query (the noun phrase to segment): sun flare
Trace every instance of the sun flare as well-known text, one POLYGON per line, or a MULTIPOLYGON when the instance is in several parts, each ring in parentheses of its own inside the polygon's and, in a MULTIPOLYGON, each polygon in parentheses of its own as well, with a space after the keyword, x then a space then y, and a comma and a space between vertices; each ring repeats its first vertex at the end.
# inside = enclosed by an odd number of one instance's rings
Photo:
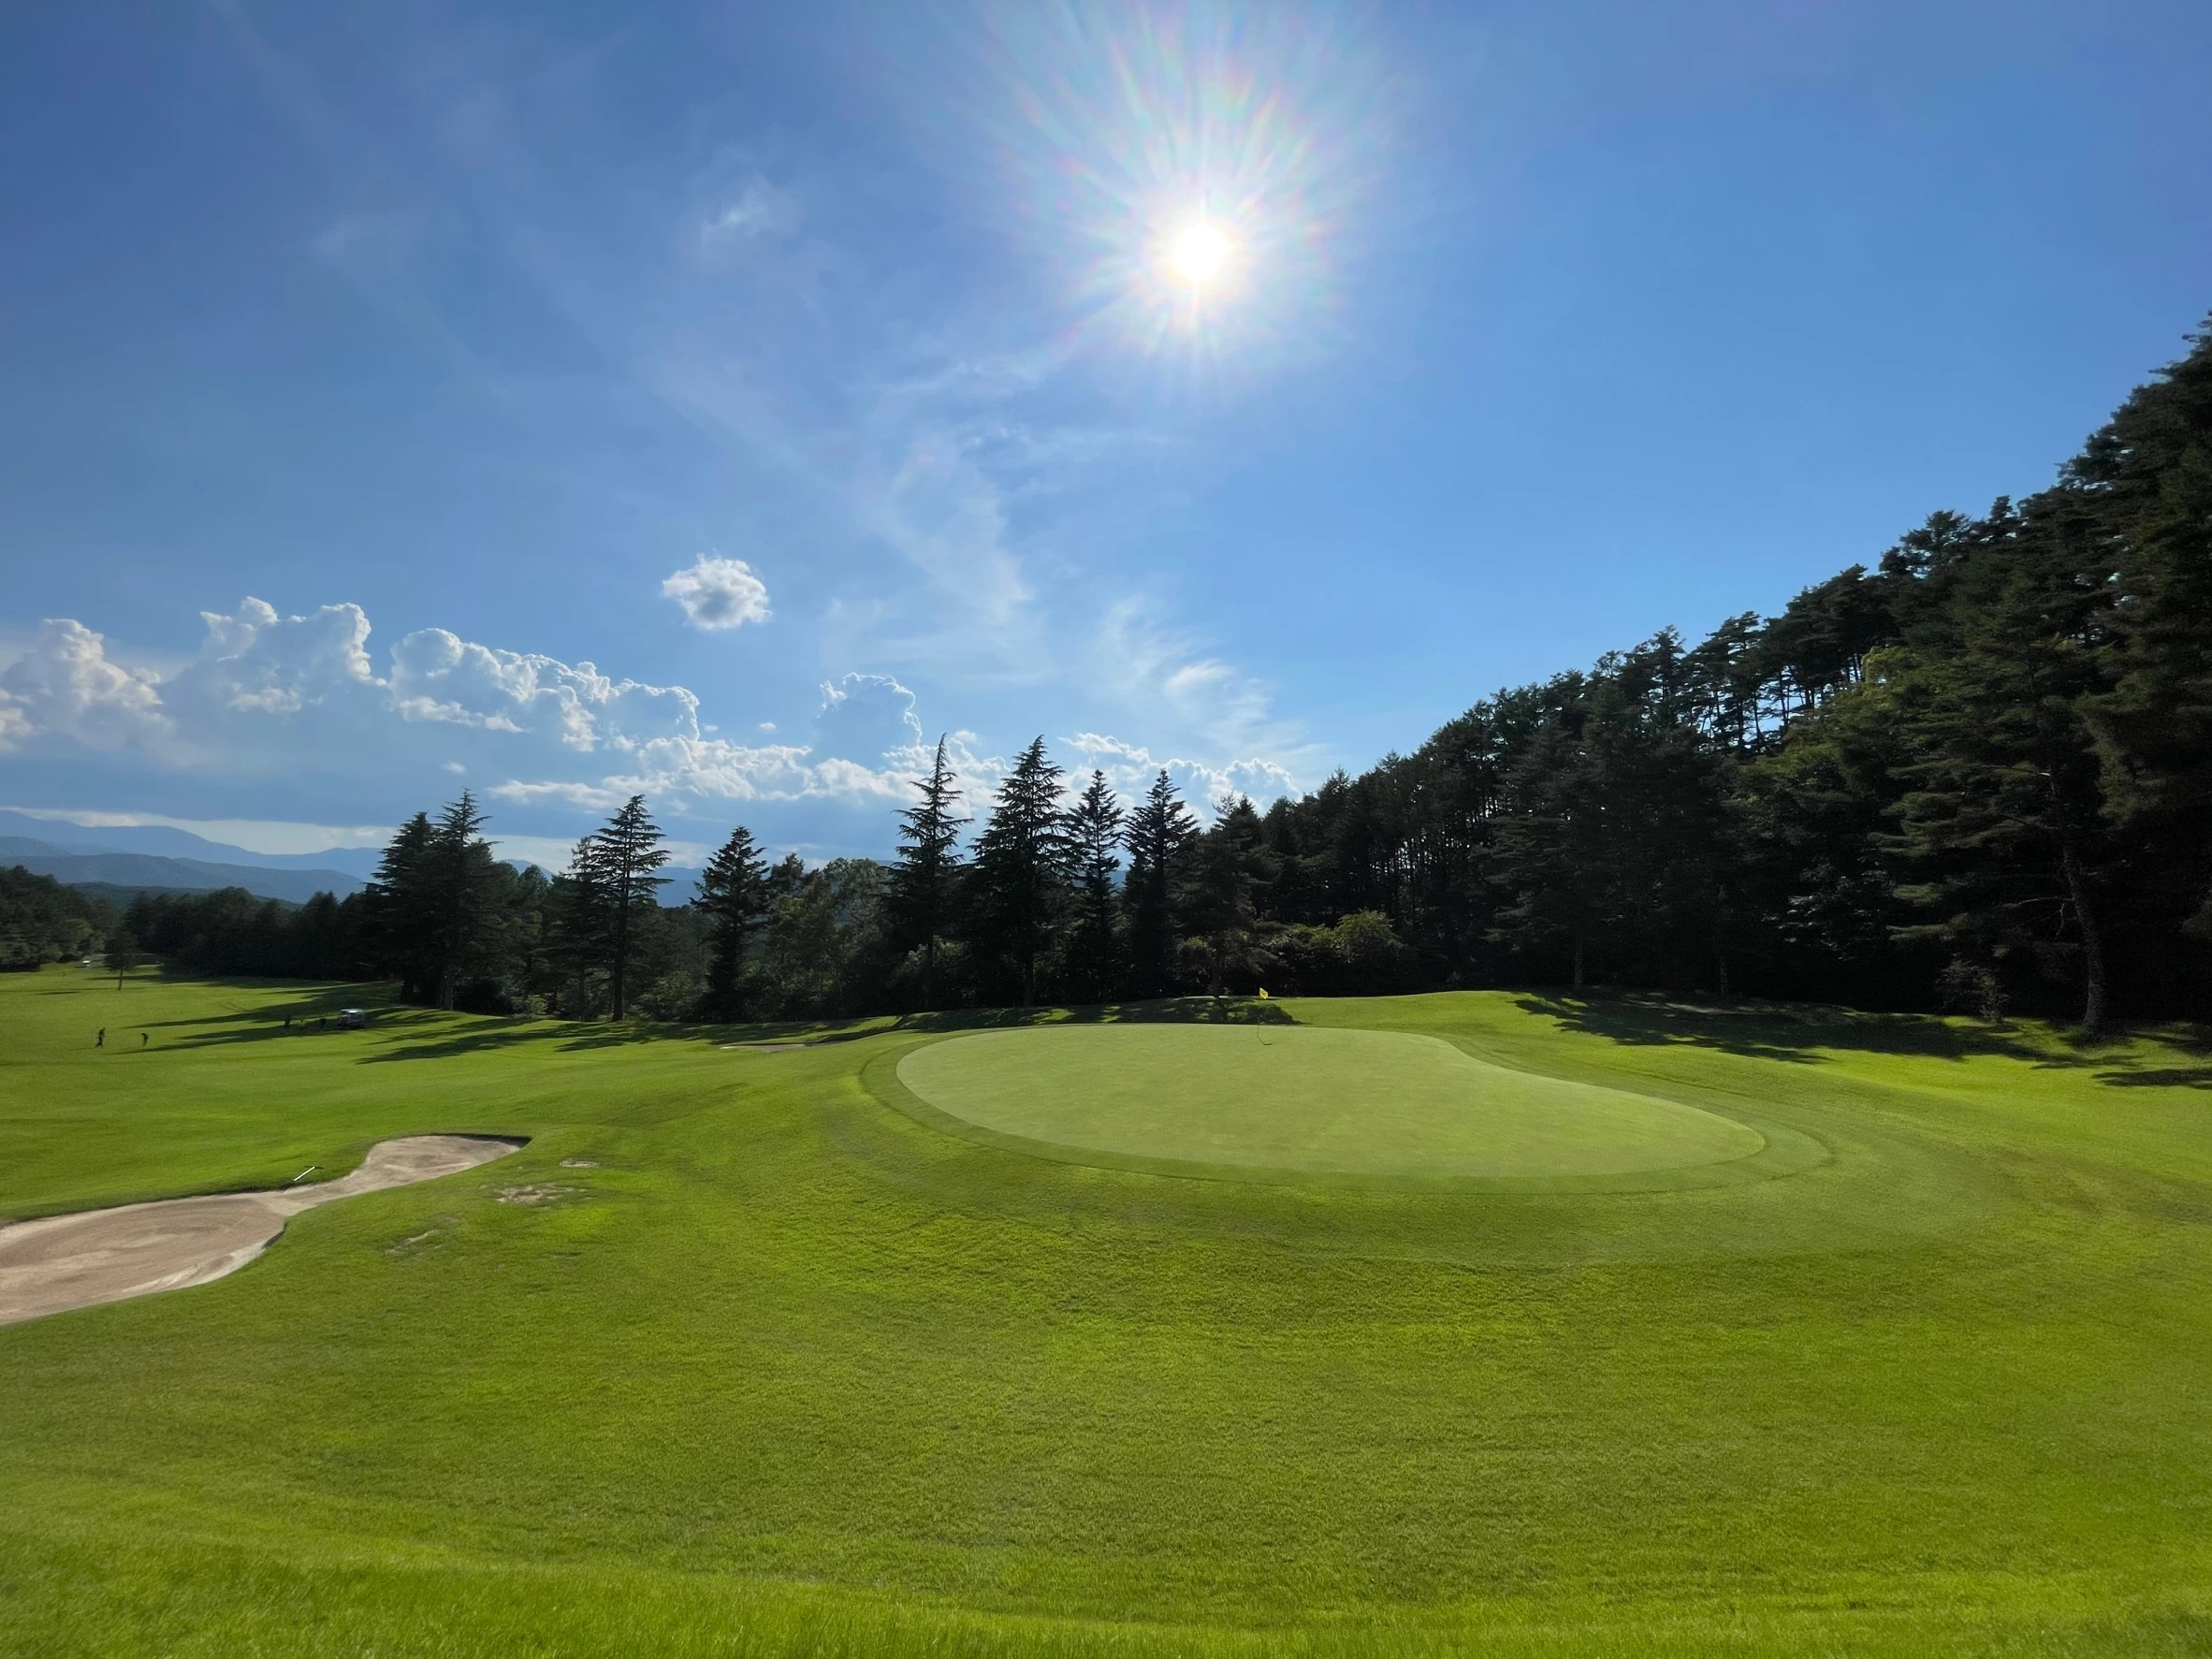
POLYGON ((1204 284, 1220 271, 1231 250, 1228 238, 1210 223, 1201 221, 1184 231, 1173 245, 1172 262, 1177 271, 1195 285, 1204 284))

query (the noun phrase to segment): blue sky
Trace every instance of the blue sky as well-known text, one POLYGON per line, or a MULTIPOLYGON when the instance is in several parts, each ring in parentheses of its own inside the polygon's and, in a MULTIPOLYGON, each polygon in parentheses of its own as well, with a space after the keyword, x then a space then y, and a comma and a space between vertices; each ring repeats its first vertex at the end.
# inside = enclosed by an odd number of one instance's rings
POLYGON ((974 786, 1031 735, 1127 784, 1169 763, 1192 795, 1302 787, 1413 744, 1475 699, 1675 625, 1694 634, 1878 552, 1929 511, 2032 490, 2212 305, 2212 11, 2200 4, 1271 6, 272 5, 10 7, 0 44, 0 806, 201 823, 269 851, 366 839, 467 783, 517 850, 547 855, 639 788, 680 841, 717 841, 734 821, 810 856, 883 851, 914 746, 947 730, 974 786), (1176 240, 1203 219, 1230 250, 1207 282, 1175 269, 1176 240))

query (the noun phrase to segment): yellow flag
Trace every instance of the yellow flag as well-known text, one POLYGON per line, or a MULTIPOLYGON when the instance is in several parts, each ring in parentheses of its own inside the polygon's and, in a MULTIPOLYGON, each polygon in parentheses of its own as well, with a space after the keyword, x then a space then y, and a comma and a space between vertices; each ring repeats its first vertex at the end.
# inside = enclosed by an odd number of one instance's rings
POLYGON ((1269 998, 1269 994, 1264 987, 1260 987, 1258 993, 1259 999, 1265 1000, 1269 998))

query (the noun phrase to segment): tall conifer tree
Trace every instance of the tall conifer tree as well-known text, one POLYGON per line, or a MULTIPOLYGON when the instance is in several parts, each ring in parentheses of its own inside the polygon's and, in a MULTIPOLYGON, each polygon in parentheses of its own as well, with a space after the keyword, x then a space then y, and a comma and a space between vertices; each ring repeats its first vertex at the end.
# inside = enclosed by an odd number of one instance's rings
POLYGON ((1040 966, 1052 948, 1067 892, 1068 858, 1058 802, 1061 769, 1047 759, 1041 735, 1024 750, 1000 786, 988 822, 977 843, 974 870, 977 937, 1015 974, 1025 1008, 1035 1003, 1040 966))
POLYGON ((639 917, 656 907, 658 890, 668 880, 656 873, 669 861, 662 832, 650 817, 642 795, 633 795, 593 837, 607 924, 607 957, 613 1019, 621 1020, 627 1013, 629 971, 639 917))
POLYGON ((1119 980, 1116 926, 1117 895, 1116 883, 1124 813, 1099 770, 1094 770, 1089 785, 1067 816, 1066 832, 1075 889, 1075 914, 1068 946, 1073 995, 1084 1000, 1103 1002, 1112 995, 1119 980))
POLYGON ((2147 839, 2183 894, 2187 933, 2212 942, 2212 316, 2189 340, 2194 349, 2132 394, 2067 471, 2068 485, 2096 499, 2101 516, 2118 541, 2117 597, 2113 615, 2115 684, 2086 706, 2103 760, 2109 811, 2118 825, 2147 839))
POLYGON ((596 836, 587 835, 577 841, 565 871, 555 882, 549 897, 553 912, 552 954, 558 973, 568 988, 567 1004, 571 1017, 589 1018, 598 1001, 595 981, 605 971, 610 915, 600 845, 596 836))
POLYGON ((1885 691, 1897 699, 1910 758, 1899 771, 1913 785, 1896 808, 1902 832, 1896 844, 1928 878, 1905 891, 1941 918, 1907 933, 1975 939, 1994 948, 2058 946, 2079 958, 2083 983, 2082 1035, 2096 1038, 2104 1026, 2108 967, 2103 936, 2103 869, 2113 859, 2099 755, 2084 708, 2112 686, 2110 653, 2097 649, 2105 635, 2113 574, 2108 545, 2085 520, 2088 503, 2061 489, 2036 498, 2016 514, 2002 502, 1988 521, 1995 544, 1962 572, 1956 615, 1958 648, 1942 653, 1900 652, 1886 664, 1885 691))
POLYGON ((951 930, 961 871, 957 838, 968 821, 954 814, 961 793, 946 756, 946 737, 939 735, 929 778, 910 780, 921 799, 898 814, 900 827, 896 857, 890 872, 889 905, 903 949, 919 948, 923 953, 921 1002, 924 1011, 934 1006, 938 949, 941 938, 951 930))
POLYGON ((1128 914, 1128 988, 1134 997, 1155 997, 1169 995, 1176 988, 1174 959, 1178 935, 1177 898, 1189 847, 1196 831, 1195 821, 1177 794, 1167 772, 1162 768, 1141 803, 1130 810, 1123 837, 1131 863, 1124 899, 1128 914))
POLYGON ((1194 842, 1183 900, 1187 919, 1205 941, 1210 994, 1217 1002, 1225 996, 1229 975, 1245 970, 1262 958, 1255 941, 1259 920, 1255 902, 1256 888, 1273 874, 1274 861, 1263 845, 1259 819, 1248 797, 1225 795, 1216 808, 1215 824, 1194 842))
POLYGON ((437 1006, 449 1011, 455 1007, 460 982, 490 954, 498 924, 492 906, 498 874, 489 844, 480 833, 488 820, 467 791, 442 810, 425 855, 426 897, 431 919, 427 937, 434 959, 437 1006))
POLYGON ((1530 741, 1507 778, 1509 810, 1499 824, 1492 848, 1492 877, 1508 898, 1496 914, 1493 939, 1521 953, 1541 953, 1564 947, 1575 990, 1585 988, 1592 953, 1619 924, 1625 906, 1623 834, 1631 827, 1615 799, 1584 682, 1579 675, 1555 681, 1563 695, 1551 720, 1530 741))
POLYGON ((381 958, 398 972, 403 999, 427 1000, 437 993, 437 974, 430 942, 437 917, 430 897, 436 828, 427 811, 418 811, 399 830, 384 851, 367 893, 372 942, 381 958))
POLYGON ((708 928, 707 1011, 721 1019, 742 1016, 744 976, 749 939, 766 916, 769 905, 767 867, 748 829, 739 825, 702 871, 699 893, 691 904, 706 920, 708 928))

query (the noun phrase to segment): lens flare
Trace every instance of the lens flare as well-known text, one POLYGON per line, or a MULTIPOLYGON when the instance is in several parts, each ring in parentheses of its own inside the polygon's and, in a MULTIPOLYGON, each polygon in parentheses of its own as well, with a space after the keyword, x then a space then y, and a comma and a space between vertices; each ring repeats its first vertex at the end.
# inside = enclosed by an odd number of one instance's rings
POLYGON ((1172 261, 1177 271, 1193 284, 1203 284, 1219 273, 1230 254, 1230 244, 1223 233, 1209 223, 1201 221, 1183 232, 1175 240, 1172 261))
POLYGON ((1173 6, 1104 4, 1102 0, 985 0, 990 92, 964 109, 982 117, 1009 232, 1056 285, 1063 351, 1169 372, 1158 385, 1181 384, 1185 370, 1247 379, 1341 344, 1347 265, 1378 248, 1378 212, 1389 210, 1388 162, 1407 101, 1361 9, 1272 8, 1242 0, 1191 0, 1173 6))

